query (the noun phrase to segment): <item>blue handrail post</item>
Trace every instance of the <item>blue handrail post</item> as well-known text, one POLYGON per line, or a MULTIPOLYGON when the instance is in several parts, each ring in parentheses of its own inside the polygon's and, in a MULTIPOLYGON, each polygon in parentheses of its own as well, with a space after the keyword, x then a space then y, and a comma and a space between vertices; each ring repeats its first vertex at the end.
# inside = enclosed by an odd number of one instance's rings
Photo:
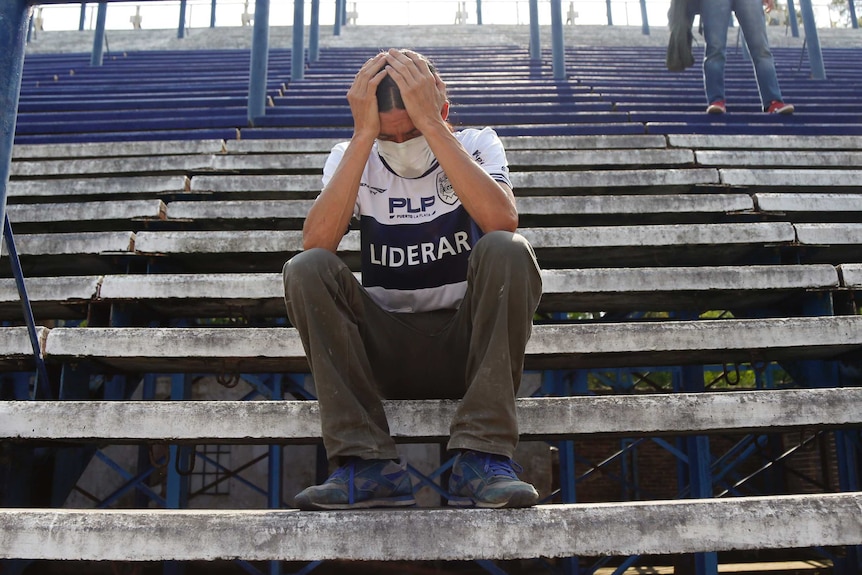
MULTIPOLYGON (((282 445, 274 444, 269 446, 268 469, 268 509, 282 509, 283 464, 284 454, 282 445)), ((272 381, 272 399, 277 400, 282 400, 284 396, 283 394, 282 375, 275 375, 272 381)), ((271 561, 269 567, 269 571, 268 575, 282 575, 283 572, 279 561, 271 561)))
POLYGON ((856 11, 854 0, 848 0, 848 8, 851 21, 851 27, 854 29, 858 29, 859 27, 856 11))
POLYGON ((566 73, 563 34, 562 7, 561 0, 551 0, 552 43, 553 71, 554 79, 560 81, 565 80, 566 73))
POLYGON ((607 25, 609 26, 613 26, 613 20, 611 0, 606 0, 606 5, 607 25))
MULTIPOLYGON (((701 435, 682 438, 688 460, 686 468, 690 498, 713 498, 713 488, 709 437, 701 435)), ((677 382, 674 390, 692 393, 701 393, 705 391, 704 376, 704 367, 699 365, 689 365, 682 367, 678 375, 674 376, 677 382)), ((687 564, 682 572, 689 572, 695 575, 717 575, 718 571, 717 552, 703 552, 679 559, 687 564)))
POLYGON ((794 0, 787 0, 788 12, 788 20, 790 25, 792 37, 797 38, 799 37, 799 31, 794 0))
POLYGON ((103 62, 107 8, 107 2, 99 2, 97 12, 96 27, 94 36, 93 49, 91 56, 91 66, 101 66, 103 62))
POLYGON ((529 0, 529 7, 530 29, 530 42, 529 47, 530 59, 534 61, 538 61, 541 60, 540 29, 538 18, 538 0, 529 0))
POLYGON ((6 0, 0 3, 0 113, 2 117, 0 124, 0 219, 6 220, 7 186, 11 169, 12 150, 15 133, 27 34, 31 11, 26 0, 6 0))
POLYGON ((800 7, 806 39, 810 66, 811 66, 811 78, 817 80, 822 80, 826 79, 826 75, 819 38, 818 34, 811 0, 800 0, 800 7))
POLYGON ((256 0, 255 7, 250 72, 249 99, 248 104, 248 124, 253 127, 255 119, 265 115, 266 97, 266 89, 268 70, 269 31, 269 0, 256 0))
POLYGON ((309 62, 317 62, 319 59, 319 31, 320 19, 319 15, 320 7, 320 0, 311 0, 311 18, 309 34, 309 62))
POLYGON ((346 0, 336 0, 335 13, 334 23, 333 28, 333 36, 341 36, 342 19, 341 15, 343 10, 341 9, 344 5, 346 0))
POLYGON ((304 0, 294 0, 293 40, 292 45, 291 76, 291 80, 295 81, 304 79, 304 0))
POLYGON ((33 398, 52 398, 47 371, 43 358, 41 348, 37 333, 33 314, 23 275, 10 221, 7 214, 4 219, 3 236, 6 244, 8 256, 12 269, 22 307, 22 311, 33 351, 36 371, 36 385, 33 398))
POLYGON ((650 35, 650 31, 649 26, 647 9, 646 0, 640 0, 640 4, 642 23, 642 31, 643 35, 650 35))
POLYGON ((538 0, 529 0, 528 6, 529 8, 529 28, 530 32, 529 45, 529 53, 531 61, 539 61, 541 57, 540 30, 538 19, 538 0))
POLYGON ((186 12, 187 0, 180 0, 179 20, 178 25, 177 38, 182 39, 185 37, 186 21, 186 12))
MULTIPOLYGON (((189 497, 189 477, 193 469, 195 458, 194 446, 188 446, 169 445, 167 474, 165 488, 166 509, 184 509, 188 507, 189 497)), ((171 401, 181 401, 190 399, 192 389, 191 378, 188 374, 171 374, 171 401)), ((186 571, 184 563, 177 561, 165 561, 163 565, 163 575, 183 575, 186 571)))
POLYGON ((216 27, 216 8, 217 0, 212 0, 211 3, 210 29, 216 27))
POLYGON ((86 19, 86 6, 87 6, 86 2, 81 2, 81 6, 79 18, 79 31, 83 31, 85 29, 86 19))
POLYGON ((477 25, 481 25, 483 24, 482 13, 482 4, 481 0, 476 0, 477 25))

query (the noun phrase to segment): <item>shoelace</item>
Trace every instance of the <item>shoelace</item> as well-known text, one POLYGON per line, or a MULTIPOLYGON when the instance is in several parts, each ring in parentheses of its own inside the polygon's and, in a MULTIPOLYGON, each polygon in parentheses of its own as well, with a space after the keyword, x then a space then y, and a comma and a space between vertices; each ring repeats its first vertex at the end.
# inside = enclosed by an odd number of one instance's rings
POLYGON ((489 472, 489 471, 495 476, 505 476, 514 479, 518 479, 516 473, 522 473, 523 469, 521 466, 511 459, 507 458, 496 457, 492 455, 487 455, 485 460, 484 471, 489 472))
POLYGON ((327 482, 334 479, 341 479, 347 476, 348 482, 348 504, 353 505, 355 502, 355 460, 350 460, 349 462, 341 466, 334 471, 327 480, 327 482))

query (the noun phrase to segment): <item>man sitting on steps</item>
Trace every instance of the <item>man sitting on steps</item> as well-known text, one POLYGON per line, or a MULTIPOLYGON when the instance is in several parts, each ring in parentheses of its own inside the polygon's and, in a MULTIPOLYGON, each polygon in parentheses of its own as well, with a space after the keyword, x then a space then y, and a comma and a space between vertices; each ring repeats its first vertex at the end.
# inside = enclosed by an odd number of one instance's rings
POLYGON ((323 169, 323 189, 308 214, 303 227, 304 249, 284 266, 285 299, 289 318, 299 332, 318 393, 324 443, 329 460, 337 469, 322 485, 309 487, 295 497, 295 505, 306 510, 414 506, 410 475, 397 453, 383 409, 382 399, 461 399, 450 428, 449 449, 457 453, 449 484, 449 505, 498 508, 531 506, 539 499, 533 486, 517 478, 518 465, 511 459, 519 438, 514 402, 521 380, 525 350, 541 291, 540 274, 533 249, 516 231, 518 220, 504 149, 492 128, 454 131, 446 121, 449 109, 445 85, 429 61, 414 51, 390 49, 368 60, 359 70, 347 94, 354 122, 353 138, 334 147, 323 169), (362 286, 335 252, 353 217, 358 219, 361 239, 362 286))

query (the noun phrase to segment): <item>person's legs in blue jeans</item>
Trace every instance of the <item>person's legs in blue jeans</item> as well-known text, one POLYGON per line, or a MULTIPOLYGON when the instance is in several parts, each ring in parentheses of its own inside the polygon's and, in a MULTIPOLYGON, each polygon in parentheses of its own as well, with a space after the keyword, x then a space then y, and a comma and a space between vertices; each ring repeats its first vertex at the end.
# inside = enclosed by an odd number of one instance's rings
POLYGON ((708 104, 720 100, 725 100, 725 71, 727 36, 732 6, 732 0, 708 0, 702 2, 700 19, 703 25, 705 44, 703 67, 704 88, 708 104))
POLYGON ((769 47, 762 3, 758 0, 733 0, 733 9, 749 50, 751 56, 762 105, 764 111, 772 101, 782 101, 773 55, 769 47))

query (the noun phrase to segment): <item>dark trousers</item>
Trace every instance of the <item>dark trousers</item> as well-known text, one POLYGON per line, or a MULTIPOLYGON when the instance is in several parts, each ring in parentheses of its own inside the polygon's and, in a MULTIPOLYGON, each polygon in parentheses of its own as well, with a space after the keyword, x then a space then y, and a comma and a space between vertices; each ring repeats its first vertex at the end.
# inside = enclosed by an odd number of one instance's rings
POLYGON ((374 302, 340 258, 326 249, 312 249, 298 254, 284 265, 285 301, 289 318, 300 334, 318 394, 324 443, 331 462, 347 456, 375 459, 398 457, 383 409, 381 399, 462 399, 450 427, 449 449, 469 449, 512 457, 519 438, 514 401, 520 384, 526 345, 531 333, 532 320, 541 295, 541 278, 533 249, 521 235, 500 231, 487 234, 474 245, 469 261, 466 293, 458 309, 419 313, 395 313, 384 310, 374 302))

